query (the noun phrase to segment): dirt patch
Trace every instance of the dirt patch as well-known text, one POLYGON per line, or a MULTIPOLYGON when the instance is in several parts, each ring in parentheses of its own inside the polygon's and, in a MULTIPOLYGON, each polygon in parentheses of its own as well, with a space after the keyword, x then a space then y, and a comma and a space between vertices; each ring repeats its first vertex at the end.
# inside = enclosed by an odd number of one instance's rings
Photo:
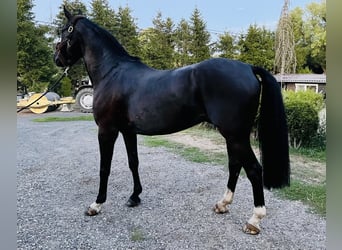
POLYGON ((209 139, 204 137, 191 135, 184 133, 179 132, 181 133, 177 133, 163 136, 166 137, 164 138, 174 142, 183 144, 190 147, 195 147, 200 149, 204 151, 208 150, 216 152, 226 152, 226 149, 224 145, 218 144, 209 139))

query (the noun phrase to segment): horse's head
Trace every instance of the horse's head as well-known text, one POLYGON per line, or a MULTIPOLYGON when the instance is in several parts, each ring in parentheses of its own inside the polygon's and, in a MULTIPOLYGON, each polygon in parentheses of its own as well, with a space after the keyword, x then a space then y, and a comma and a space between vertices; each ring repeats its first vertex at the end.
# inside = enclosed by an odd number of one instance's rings
POLYGON ((82 55, 81 51, 80 40, 79 32, 75 29, 76 22, 80 19, 85 17, 81 15, 73 15, 64 7, 64 13, 67 19, 66 25, 62 28, 61 33, 61 38, 60 42, 58 42, 56 46, 56 50, 54 56, 54 60, 57 66, 64 67, 71 66, 75 63, 80 59, 82 55))

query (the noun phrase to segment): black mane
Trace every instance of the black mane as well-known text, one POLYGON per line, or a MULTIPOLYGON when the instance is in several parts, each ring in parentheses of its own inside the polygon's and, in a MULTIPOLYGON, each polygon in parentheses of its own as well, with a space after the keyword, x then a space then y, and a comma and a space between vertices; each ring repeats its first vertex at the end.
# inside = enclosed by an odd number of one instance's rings
POLYGON ((123 57, 128 58, 135 61, 140 61, 140 58, 135 56, 131 56, 127 51, 112 34, 105 29, 103 28, 99 25, 86 18, 81 19, 87 27, 92 30, 93 30, 94 33, 98 35, 97 39, 101 39, 101 41, 110 47, 114 48, 115 50, 116 55, 123 57))

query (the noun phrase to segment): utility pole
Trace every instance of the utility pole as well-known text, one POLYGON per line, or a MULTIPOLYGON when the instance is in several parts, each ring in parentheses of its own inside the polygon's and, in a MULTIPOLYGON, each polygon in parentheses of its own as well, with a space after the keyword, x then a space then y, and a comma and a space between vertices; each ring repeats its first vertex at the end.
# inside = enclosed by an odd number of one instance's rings
POLYGON ((284 74, 292 73, 296 73, 296 63, 295 44, 292 25, 291 20, 289 14, 289 0, 285 0, 284 5, 282 9, 275 36, 275 56, 274 73, 280 73, 281 77, 281 88, 283 84, 282 78, 284 74))

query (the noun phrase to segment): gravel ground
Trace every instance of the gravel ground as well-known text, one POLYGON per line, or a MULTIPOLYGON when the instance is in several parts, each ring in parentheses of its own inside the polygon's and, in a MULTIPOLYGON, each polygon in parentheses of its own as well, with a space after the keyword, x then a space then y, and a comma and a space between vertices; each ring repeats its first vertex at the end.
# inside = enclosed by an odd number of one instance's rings
POLYGON ((215 166, 190 162, 162 148, 152 148, 142 145, 142 136, 139 137, 140 174, 143 187, 141 206, 129 208, 124 205, 132 190, 132 180, 121 135, 116 144, 108 190, 108 198, 102 212, 98 216, 88 217, 84 215, 85 209, 96 199, 99 177, 99 153, 97 139, 97 125, 92 121, 58 122, 41 123, 33 122, 34 118, 50 116, 77 116, 82 114, 75 112, 55 112, 36 115, 28 112, 19 113, 17 119, 17 249, 249 249, 326 249, 326 220, 310 212, 308 208, 299 202, 282 200, 274 196, 271 192, 265 191, 267 215, 261 223, 262 231, 258 236, 245 235, 242 231, 242 226, 252 214, 253 204, 251 185, 245 178, 241 177, 238 183, 234 201, 228 214, 215 214, 212 210, 213 205, 220 199, 225 189, 228 174, 222 166, 215 166))

